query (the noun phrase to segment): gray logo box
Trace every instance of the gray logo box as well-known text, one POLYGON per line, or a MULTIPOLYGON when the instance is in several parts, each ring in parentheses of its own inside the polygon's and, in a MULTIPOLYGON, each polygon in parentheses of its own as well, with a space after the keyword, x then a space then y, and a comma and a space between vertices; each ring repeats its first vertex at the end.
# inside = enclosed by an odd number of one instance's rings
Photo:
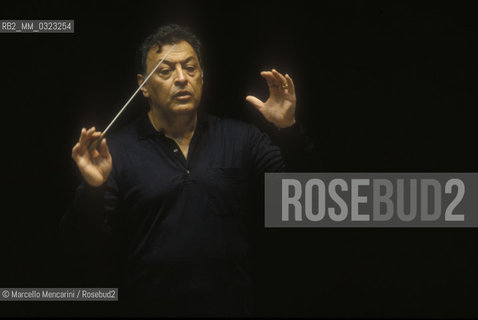
POLYGON ((478 173, 265 173, 265 227, 272 228, 330 228, 359 227, 374 228, 378 227, 407 228, 425 227, 432 228, 478 227, 478 173))

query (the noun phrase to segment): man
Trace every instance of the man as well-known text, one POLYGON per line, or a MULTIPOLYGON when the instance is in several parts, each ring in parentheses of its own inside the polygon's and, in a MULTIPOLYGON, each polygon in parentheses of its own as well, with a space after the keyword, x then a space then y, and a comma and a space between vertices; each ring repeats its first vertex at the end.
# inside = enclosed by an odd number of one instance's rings
POLYGON ((238 121, 215 118, 199 112, 203 83, 200 43, 194 35, 185 28, 175 25, 159 28, 157 33, 146 38, 141 48, 142 69, 137 78, 139 85, 175 43, 174 48, 144 86, 141 92, 151 105, 149 111, 135 122, 109 138, 102 141, 97 150, 88 151, 89 146, 102 134, 93 127, 87 130, 83 127, 78 143, 73 147, 72 155, 85 181, 78 189, 72 208, 62 219, 61 226, 65 239, 84 239, 91 242, 92 247, 111 241, 120 265, 122 284, 119 295, 133 301, 136 310, 149 315, 234 316, 251 315, 251 285, 249 265, 249 245, 247 237, 247 220, 250 213, 250 191, 255 177, 263 178, 263 172, 283 171, 288 164, 308 147, 295 119, 296 96, 292 78, 274 70, 261 72, 269 87, 270 97, 265 103, 251 95, 245 99, 259 110, 277 129, 276 133, 281 149, 274 145, 269 137, 253 126, 238 121))

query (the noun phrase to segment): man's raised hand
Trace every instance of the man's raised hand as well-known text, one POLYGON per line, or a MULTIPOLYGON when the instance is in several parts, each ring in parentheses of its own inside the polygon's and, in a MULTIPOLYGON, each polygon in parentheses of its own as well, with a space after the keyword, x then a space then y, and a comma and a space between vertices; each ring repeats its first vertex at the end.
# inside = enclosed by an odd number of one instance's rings
POLYGON ((267 120, 279 128, 284 128, 289 127, 295 124, 295 116, 296 100, 294 83, 288 73, 284 76, 273 68, 271 71, 262 71, 261 76, 266 80, 269 87, 269 98, 264 102, 256 97, 250 95, 246 97, 246 100, 259 110, 267 120))
POLYGON ((101 133, 95 130, 95 126, 88 130, 82 128, 79 140, 73 148, 72 151, 72 157, 86 182, 91 185, 96 187, 102 185, 108 178, 112 169, 112 158, 106 143, 106 139, 102 139, 97 151, 95 148, 90 153, 88 149, 93 142, 100 137, 101 133))

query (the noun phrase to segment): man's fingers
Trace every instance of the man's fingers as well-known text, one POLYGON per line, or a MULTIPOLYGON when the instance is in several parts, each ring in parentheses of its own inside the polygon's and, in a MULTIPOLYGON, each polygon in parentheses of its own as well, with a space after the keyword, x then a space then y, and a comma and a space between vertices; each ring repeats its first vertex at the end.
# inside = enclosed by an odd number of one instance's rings
POLYGON ((280 82, 277 81, 277 80, 271 71, 264 71, 260 73, 262 77, 266 80, 270 89, 278 89, 280 86, 280 82))
POLYGON ((88 138, 88 131, 90 131, 85 129, 85 128, 82 128, 79 141, 78 143, 79 145, 77 151, 80 155, 81 154, 87 151, 88 138))
POLYGON ((100 153, 95 149, 94 149, 90 152, 92 159, 96 159, 99 155, 100 157, 100 153))
POLYGON ((86 133, 86 139, 85 141, 88 145, 89 143, 91 138, 96 131, 95 127, 91 127, 86 133))
POLYGON ((87 154, 88 153, 81 149, 85 149, 80 145, 79 141, 73 148, 72 151, 72 157, 75 162, 79 167, 85 165, 85 163, 89 161, 90 157, 88 156, 85 159, 85 153, 87 156, 87 154))
POLYGON ((250 96, 250 95, 246 97, 246 101, 247 101, 259 110, 261 110, 264 106, 264 102, 263 102, 259 99, 253 96, 250 96))
POLYGON ((84 127, 82 130, 79 141, 80 145, 82 148, 86 146, 87 146, 91 137, 95 131, 95 127, 91 127, 91 128, 87 130, 84 127))
POLYGON ((289 92, 289 94, 294 95, 295 95, 295 88, 292 78, 287 74, 286 73, 285 78, 286 78, 289 92))
POLYGON ((80 134, 79 143, 81 145, 83 145, 85 143, 86 135, 86 129, 84 128, 83 127, 80 134))
POLYGON ((272 73, 278 82, 279 81, 280 81, 282 89, 287 90, 287 93, 291 95, 295 95, 295 87, 293 83, 292 78, 287 74, 284 76, 276 70, 274 69, 272 69, 272 73))
POLYGON ((90 139, 95 140, 101 136, 101 132, 97 131, 97 132, 92 133, 90 139))
POLYGON ((76 143, 74 147, 72 149, 72 158, 76 161, 78 157, 80 147, 80 143, 78 143, 80 142, 76 143))
POLYGON ((100 132, 94 132, 89 139, 87 150, 95 157, 99 155, 99 153, 97 152, 92 152, 94 151, 98 148, 100 143, 101 143, 101 137, 102 133, 100 132))
POLYGON ((282 86, 283 86, 287 85, 287 81, 285 77, 280 73, 277 70, 273 69, 272 70, 272 74, 275 78, 280 84, 282 86))
POLYGON ((103 138, 98 149, 99 149, 99 153, 102 157, 107 158, 111 158, 110 152, 106 142, 106 138, 103 138))
POLYGON ((88 151, 88 148, 92 141, 92 139, 98 138, 101 134, 101 132, 97 132, 95 128, 96 127, 91 127, 91 128, 87 130, 84 128, 82 128, 79 141, 78 143, 79 145, 76 151, 80 154, 88 151))

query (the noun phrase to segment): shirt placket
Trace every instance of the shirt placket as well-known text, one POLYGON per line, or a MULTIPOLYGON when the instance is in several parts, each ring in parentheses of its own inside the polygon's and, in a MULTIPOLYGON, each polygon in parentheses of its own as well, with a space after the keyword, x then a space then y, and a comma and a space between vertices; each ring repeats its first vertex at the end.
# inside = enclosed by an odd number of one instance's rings
POLYGON ((199 133, 197 128, 191 140, 189 147, 187 158, 186 159, 180 149, 179 145, 173 140, 169 138, 162 135, 162 139, 166 144, 168 151, 172 153, 173 159, 184 169, 185 179, 187 181, 191 180, 190 175, 191 175, 191 171, 193 155, 195 148, 197 144, 199 133))

